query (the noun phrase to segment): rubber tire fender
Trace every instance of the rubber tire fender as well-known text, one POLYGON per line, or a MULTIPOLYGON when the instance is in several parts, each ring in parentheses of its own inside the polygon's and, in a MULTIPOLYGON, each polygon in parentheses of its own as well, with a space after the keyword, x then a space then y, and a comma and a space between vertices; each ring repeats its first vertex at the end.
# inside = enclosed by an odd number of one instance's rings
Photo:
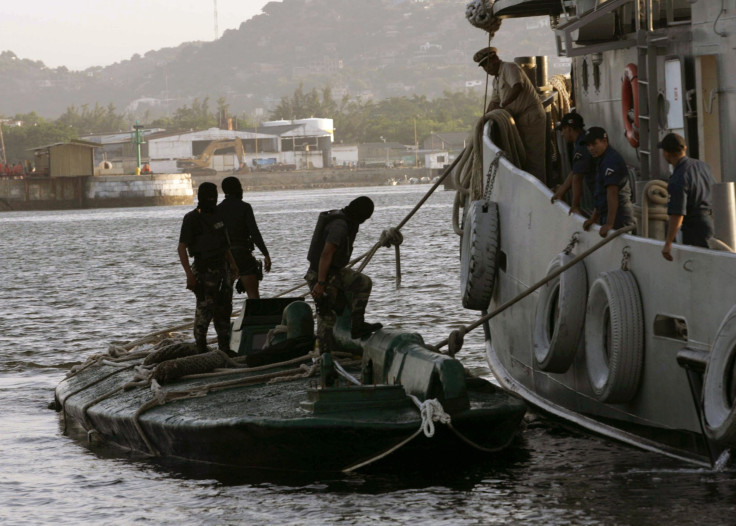
MULTIPOLYGON (((546 372, 563 373, 568 370, 575 356, 583 331, 585 316, 587 293, 587 275, 583 261, 580 261, 542 287, 537 302, 534 332, 534 354, 535 362, 540 369, 546 372)), ((575 257, 564 252, 557 255, 551 262, 547 269, 547 276, 571 261, 575 257)))
POLYGON ((592 389, 598 400, 610 403, 626 403, 633 399, 637 392, 643 368, 644 348, 644 322, 642 301, 636 280, 631 271, 616 270, 601 273, 592 285, 587 302, 585 325, 585 350, 587 370, 592 389))
POLYGON ((487 308, 492 296, 496 278, 499 247, 499 215, 497 202, 484 200, 476 200, 469 205, 463 230, 461 249, 461 280, 462 302, 463 307, 473 310, 483 310, 487 308))
POLYGON ((729 401, 729 391, 733 392, 735 382, 734 371, 736 352, 736 305, 734 305, 721 323, 712 346, 705 374, 703 393, 703 410, 706 434, 712 439, 721 444, 728 445, 736 445, 736 409, 733 403, 729 401))

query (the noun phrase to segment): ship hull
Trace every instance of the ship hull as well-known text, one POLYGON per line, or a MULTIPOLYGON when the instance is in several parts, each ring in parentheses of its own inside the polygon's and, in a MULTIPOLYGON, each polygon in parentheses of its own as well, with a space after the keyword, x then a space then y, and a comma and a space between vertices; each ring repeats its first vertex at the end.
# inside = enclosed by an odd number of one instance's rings
MULTIPOLYGON (((699 385, 678 362, 678 355, 687 350, 702 354, 708 353, 722 322, 734 304, 732 281, 736 271, 736 255, 677 245, 673 251, 674 261, 669 263, 661 256, 662 242, 624 233, 584 259, 588 296, 592 284, 604 273, 627 267, 636 284, 641 300, 643 356, 638 384, 631 399, 623 402, 603 402, 592 386, 588 369, 585 334, 582 330, 571 364, 564 372, 545 372, 535 358, 537 311, 543 293, 541 289, 495 316, 486 325, 486 346, 488 363, 501 385, 546 412, 595 432, 644 448, 702 464, 711 464, 722 449, 707 440, 701 418, 699 385), (678 332, 673 329, 676 323, 687 328, 678 332)), ((487 310, 492 311, 526 290, 547 276, 551 263, 568 245, 576 232, 579 240, 570 252, 574 257, 601 241, 597 225, 584 232, 582 216, 569 216, 567 203, 550 204, 551 191, 537 179, 502 159, 499 164, 491 199, 498 203, 499 217, 500 262, 493 295, 487 310)), ((488 168, 498 149, 484 133, 484 174, 488 168)))

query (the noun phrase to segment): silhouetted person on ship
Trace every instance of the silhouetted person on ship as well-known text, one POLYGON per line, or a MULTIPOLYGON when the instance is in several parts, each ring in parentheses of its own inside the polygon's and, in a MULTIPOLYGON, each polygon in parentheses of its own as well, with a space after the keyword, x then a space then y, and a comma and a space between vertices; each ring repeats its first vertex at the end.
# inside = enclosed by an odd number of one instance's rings
POLYGON ((573 145, 572 163, 571 170, 564 182, 555 192, 551 199, 552 203, 563 197, 568 190, 572 189, 572 201, 569 214, 577 213, 581 216, 581 204, 583 192, 583 182, 588 189, 592 198, 595 192, 595 163, 588 149, 582 141, 586 133, 582 116, 576 113, 567 113, 555 128, 562 133, 565 142, 573 145))
POLYGON ((582 141, 587 147, 591 155, 596 160, 596 178, 594 198, 595 208, 591 218, 585 221, 583 228, 587 231, 593 223, 598 222, 601 226, 599 233, 601 237, 606 237, 608 232, 612 229, 617 229, 634 224, 628 169, 622 156, 609 145, 607 132, 601 127, 591 127, 587 132, 582 141))
POLYGON ((243 194, 242 185, 237 177, 227 177, 222 182, 222 189, 225 194, 225 199, 216 207, 222 216, 229 235, 231 251, 240 273, 237 285, 238 292, 246 291, 248 298, 259 298, 259 282, 263 277, 261 264, 253 255, 254 246, 257 246, 264 257, 265 272, 271 272, 271 259, 256 222, 251 204, 243 201, 243 194))
POLYGON ((198 204, 196 209, 186 214, 182 223, 178 247, 178 253, 181 264, 186 274, 188 289, 194 292, 197 299, 193 333, 199 353, 207 352, 207 333, 210 321, 213 321, 217 336, 219 350, 229 353, 230 318, 232 311, 232 286, 239 273, 237 266, 230 251, 227 231, 223 220, 216 207, 218 196, 216 185, 205 182, 198 187, 198 204), (194 263, 190 267, 189 256, 194 257, 194 263))
POLYGON ((344 208, 320 213, 311 241, 307 258, 310 264, 310 268, 305 276, 318 309, 318 334, 323 352, 331 350, 332 332, 337 316, 347 307, 348 293, 350 297, 351 323, 351 338, 362 338, 382 327, 380 323, 366 323, 364 319, 366 307, 372 287, 372 281, 368 276, 347 267, 351 257, 355 240, 360 225, 373 215, 374 203, 369 197, 361 196, 352 201, 344 208))
POLYGON ((669 200, 667 212, 669 216, 667 236, 662 252, 664 259, 672 261, 671 247, 678 231, 682 231, 682 244, 708 248, 708 239, 714 236, 714 226, 712 216, 712 207, 711 188, 716 182, 709 167, 705 162, 687 157, 687 146, 684 138, 676 133, 668 133, 657 146, 662 149, 664 158, 674 168, 668 183, 669 200))
POLYGON ((496 47, 487 47, 476 52, 473 58, 488 74, 494 76, 492 97, 486 112, 498 109, 503 109, 510 113, 514 120, 526 152, 526 162, 524 169, 542 181, 546 181, 546 115, 542 104, 534 86, 520 66, 513 62, 505 62, 498 58, 496 47))

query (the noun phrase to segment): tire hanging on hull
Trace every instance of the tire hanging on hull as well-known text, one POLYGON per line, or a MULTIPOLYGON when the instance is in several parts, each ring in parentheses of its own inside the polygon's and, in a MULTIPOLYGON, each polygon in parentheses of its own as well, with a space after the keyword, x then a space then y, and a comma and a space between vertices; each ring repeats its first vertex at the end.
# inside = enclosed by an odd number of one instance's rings
MULTIPOLYGON (((541 288, 537 304, 534 334, 534 358, 538 367, 545 372, 565 373, 571 365, 578 347, 584 326, 587 291, 587 277, 584 263, 581 261, 541 288)), ((568 263, 574 256, 562 252, 554 258, 547 269, 547 275, 568 263)))
POLYGON ((615 270, 601 273, 592 286, 588 298, 585 323, 585 349, 588 374, 592 389, 598 400, 609 403, 626 403, 633 399, 637 392, 643 367, 644 347, 644 322, 642 302, 638 286, 631 271, 615 270))
POLYGON ((713 343, 705 374, 703 393, 703 405, 706 434, 712 439, 720 444, 730 446, 736 445, 736 408, 734 404, 736 397, 736 305, 731 308, 722 322, 713 343))
POLYGON ((499 215, 497 203, 485 200, 476 200, 469 205, 463 230, 461 249, 461 279, 462 301, 463 307, 473 310, 482 310, 487 308, 491 299, 496 279, 497 261, 499 250, 499 215))

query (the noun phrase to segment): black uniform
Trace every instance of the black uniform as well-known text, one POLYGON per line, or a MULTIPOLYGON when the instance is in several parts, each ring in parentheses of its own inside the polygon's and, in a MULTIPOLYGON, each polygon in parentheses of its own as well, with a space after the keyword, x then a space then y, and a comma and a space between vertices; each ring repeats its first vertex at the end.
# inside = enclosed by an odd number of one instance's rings
POLYGON ((596 174, 596 182, 594 198, 596 208, 599 214, 601 226, 607 223, 608 215, 607 187, 614 185, 618 187, 618 207, 616 217, 613 224, 613 228, 618 229, 634 223, 628 170, 625 162, 621 155, 609 146, 605 151, 602 156, 597 159, 596 174))
POLYGON ((583 128, 574 144, 572 160, 572 172, 583 176, 585 186, 589 192, 590 197, 587 201, 589 204, 595 194, 596 176, 596 164, 587 147, 583 140, 586 133, 583 128))
POLYGON ((268 256, 269 254, 256 222, 252 207, 249 203, 243 201, 240 196, 228 194, 225 198, 217 207, 218 212, 222 215, 230 240, 230 248, 241 275, 250 275, 258 273, 257 262, 253 254, 255 244, 264 256, 268 256))
POLYGON ((703 247, 707 247, 707 240, 714 235, 714 228, 712 216, 712 207, 711 188, 715 180, 707 164, 699 160, 683 157, 674 168, 668 184, 669 199, 667 214, 672 215, 684 215, 683 222, 681 227, 683 244, 703 247))
POLYGON ((229 245, 227 233, 222 217, 216 212, 209 214, 196 209, 185 215, 181 228, 179 242, 187 245, 190 256, 194 257, 192 268, 197 284, 195 292, 197 299, 194 326, 195 341, 200 352, 207 352, 206 340, 209 323, 213 321, 218 339, 218 348, 226 352, 229 348, 230 317, 232 312, 232 282, 229 276, 229 267, 226 256, 229 245))

